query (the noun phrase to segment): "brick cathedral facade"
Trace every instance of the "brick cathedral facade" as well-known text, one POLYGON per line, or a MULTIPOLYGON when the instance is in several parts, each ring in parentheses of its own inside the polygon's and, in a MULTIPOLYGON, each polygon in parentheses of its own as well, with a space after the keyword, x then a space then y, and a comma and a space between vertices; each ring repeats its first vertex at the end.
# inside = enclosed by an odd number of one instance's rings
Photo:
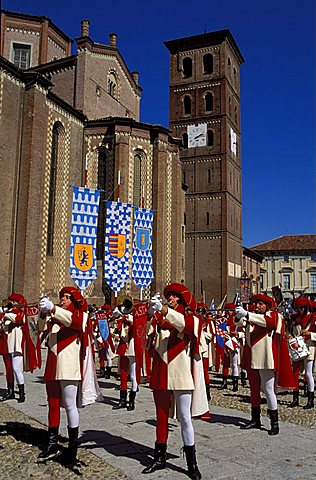
MULTIPOLYGON (((72 283, 69 274, 69 252, 71 217, 71 185, 85 185, 102 190, 98 235, 98 279, 85 292, 91 301, 109 300, 110 292, 103 279, 104 200, 117 200, 117 173, 121 172, 121 201, 137 204, 143 191, 146 207, 155 210, 153 246, 154 281, 146 294, 162 290, 169 281, 186 282, 198 298, 202 289, 218 301, 226 292, 231 296, 238 289, 241 272, 241 172, 240 143, 240 93, 239 70, 243 58, 231 34, 227 30, 166 42, 170 55, 170 128, 140 122, 141 89, 137 72, 129 70, 117 47, 117 34, 110 34, 108 45, 97 43, 90 37, 89 20, 82 20, 80 36, 75 39, 76 53, 71 53, 72 40, 48 18, 4 11, 1 16, 0 95, 1 181, 2 233, 0 240, 2 255, 0 270, 0 294, 3 299, 12 291, 22 292, 30 301, 46 291, 54 298, 63 285, 72 283)), ((137 297, 137 289, 131 281, 126 290, 137 297)))

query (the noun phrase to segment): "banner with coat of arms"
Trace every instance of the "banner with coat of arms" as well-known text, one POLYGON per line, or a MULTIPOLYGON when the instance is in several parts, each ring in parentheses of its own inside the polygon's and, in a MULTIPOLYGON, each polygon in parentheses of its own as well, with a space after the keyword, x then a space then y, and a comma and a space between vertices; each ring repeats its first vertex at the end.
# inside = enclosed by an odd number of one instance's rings
POLYGON ((100 191, 84 187, 73 187, 72 225, 71 230, 70 259, 70 275, 80 290, 83 291, 97 278, 96 253, 97 228, 98 222, 98 215, 100 196, 100 191))
POLYGON ((154 277, 152 265, 152 227, 154 211, 149 209, 134 207, 134 231, 133 240, 132 263, 132 275, 135 283, 140 290, 144 289, 153 281, 154 277))
POLYGON ((131 220, 132 206, 128 204, 124 204, 120 202, 107 201, 106 222, 106 228, 104 252, 104 279, 111 289, 117 294, 126 284, 130 278, 129 269, 129 239, 131 224, 131 220))

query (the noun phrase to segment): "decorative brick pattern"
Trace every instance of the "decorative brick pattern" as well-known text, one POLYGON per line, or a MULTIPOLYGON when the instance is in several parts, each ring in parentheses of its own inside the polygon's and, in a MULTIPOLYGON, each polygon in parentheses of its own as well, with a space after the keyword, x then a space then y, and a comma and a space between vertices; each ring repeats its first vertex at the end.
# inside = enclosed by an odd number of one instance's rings
POLYGON ((172 155, 169 151, 168 156, 166 170, 166 203, 165 220, 166 242, 166 250, 165 248, 166 256, 165 260, 166 264, 165 269, 166 280, 166 284, 170 283, 172 279, 171 263, 172 245, 172 235, 171 237, 172 229, 172 209, 173 193, 172 170, 172 155))

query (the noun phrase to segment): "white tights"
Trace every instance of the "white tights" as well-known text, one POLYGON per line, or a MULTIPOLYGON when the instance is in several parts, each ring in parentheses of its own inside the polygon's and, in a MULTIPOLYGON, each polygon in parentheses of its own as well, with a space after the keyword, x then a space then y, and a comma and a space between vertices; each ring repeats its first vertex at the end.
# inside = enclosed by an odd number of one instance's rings
POLYGON ((274 370, 270 369, 260 369, 259 371, 261 379, 261 385, 262 389, 264 392, 267 402, 267 406, 269 410, 276 410, 277 408, 277 400, 274 387, 275 385, 275 379, 274 370))
POLYGON ((181 426, 181 433, 183 442, 185 446, 190 446, 194 445, 195 441, 194 432, 191 415, 192 391, 186 391, 174 390, 173 392, 176 404, 177 413, 181 426))
POLYGON ((15 352, 16 353, 11 353, 13 371, 16 378, 16 381, 18 385, 23 385, 24 383, 23 364, 23 356, 21 353, 15 352))
POLYGON ((129 356, 129 370, 130 380, 132 384, 132 391, 135 392, 137 391, 138 385, 136 379, 136 361, 135 356, 129 356))
POLYGON ((232 375, 233 377, 237 377, 239 376, 238 365, 238 353, 237 351, 233 351, 230 356, 231 362, 232 375))
POLYGON ((77 401, 78 381, 72 381, 60 380, 60 384, 62 395, 63 404, 65 408, 67 417, 68 425, 69 427, 74 428, 79 426, 79 414, 77 406, 77 401))
POLYGON ((308 385, 308 391, 310 392, 314 392, 314 384, 313 365, 313 360, 306 360, 305 363, 305 374, 307 379, 308 385))

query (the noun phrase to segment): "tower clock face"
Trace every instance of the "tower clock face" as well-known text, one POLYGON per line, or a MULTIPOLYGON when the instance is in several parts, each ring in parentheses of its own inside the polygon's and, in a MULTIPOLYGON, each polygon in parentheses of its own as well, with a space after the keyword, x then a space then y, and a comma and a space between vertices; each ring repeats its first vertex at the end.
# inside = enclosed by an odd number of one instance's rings
POLYGON ((202 123, 197 125, 188 125, 187 129, 188 139, 188 148, 199 147, 206 146, 207 130, 207 125, 206 123, 202 123))

